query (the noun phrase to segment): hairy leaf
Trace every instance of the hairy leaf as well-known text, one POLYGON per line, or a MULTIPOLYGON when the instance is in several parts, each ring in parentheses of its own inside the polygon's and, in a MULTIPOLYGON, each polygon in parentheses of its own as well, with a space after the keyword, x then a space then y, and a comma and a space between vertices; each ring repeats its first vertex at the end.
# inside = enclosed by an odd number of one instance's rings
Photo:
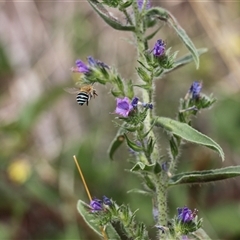
POLYGON ((171 15, 171 18, 168 19, 168 22, 176 32, 181 40, 191 53, 197 69, 199 68, 199 58, 197 52, 197 48, 196 50, 195 46, 191 40, 188 36, 184 29, 180 26, 175 18, 171 15))
POLYGON ((134 26, 124 25, 110 14, 107 10, 101 3, 96 0, 88 0, 89 3, 93 8, 106 23, 112 27, 117 30, 130 31, 134 31, 135 29, 135 27, 134 26))
POLYGON ((125 139, 124 134, 125 132, 125 128, 124 130, 125 122, 119 129, 115 137, 111 143, 108 149, 108 154, 111 160, 113 160, 113 156, 117 149, 118 149, 125 139))
POLYGON ((125 136, 127 143, 128 147, 132 149, 134 151, 139 152, 143 151, 143 149, 140 145, 136 144, 130 140, 126 134, 123 135, 125 136))
POLYGON ((96 217, 93 213, 92 215, 87 209, 90 207, 86 203, 80 200, 78 200, 77 207, 77 209, 80 214, 83 218, 84 220, 93 231, 105 239, 104 235, 105 236, 106 235, 108 240, 118 240, 122 239, 120 237, 114 228, 111 224, 107 224, 104 228, 100 226, 96 223, 96 217))
POLYGON ((190 234, 192 235, 196 238, 194 239, 201 240, 211 240, 211 239, 202 228, 199 228, 198 230, 190 234))
POLYGON ((214 150, 218 152, 223 160, 224 160, 224 153, 222 149, 217 143, 207 136, 201 133, 187 124, 186 123, 182 123, 172 119, 164 117, 158 117, 155 122, 155 126, 159 126, 172 133, 173 134, 178 136, 187 141, 202 145, 203 145, 214 150))
POLYGON ((96 224, 96 218, 92 213, 91 215, 87 209, 90 207, 86 203, 80 200, 78 200, 77 207, 77 209, 80 214, 84 220, 92 230, 100 236, 103 237, 100 226, 96 224))
POLYGON ((152 193, 148 191, 140 189, 132 189, 126 192, 129 193, 134 193, 141 194, 147 196, 152 196, 152 193))
POLYGON ((143 172, 141 171, 158 174, 161 170, 161 166, 157 163, 149 164, 145 164, 141 162, 139 162, 135 164, 130 171, 135 172, 143 172))
MULTIPOLYGON (((175 61, 173 67, 170 69, 168 69, 164 70, 164 73, 167 73, 179 68, 186 65, 187 64, 193 61, 194 60, 192 54, 188 54, 180 58, 175 61)), ((199 48, 201 49, 197 49, 197 52, 198 56, 199 56, 208 51, 206 48, 199 48)))
POLYGON ((169 181, 169 185, 189 184, 200 184, 209 182, 222 180, 235 177, 240 176, 240 166, 231 166, 229 167, 217 169, 200 171, 188 172, 177 174, 172 177, 169 181))

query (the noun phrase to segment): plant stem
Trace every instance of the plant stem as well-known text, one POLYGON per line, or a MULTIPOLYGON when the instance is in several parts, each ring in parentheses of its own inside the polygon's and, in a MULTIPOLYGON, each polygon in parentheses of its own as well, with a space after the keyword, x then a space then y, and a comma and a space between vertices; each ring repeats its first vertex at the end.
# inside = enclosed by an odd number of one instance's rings
POLYGON ((162 172, 160 176, 158 175, 156 175, 155 180, 156 187, 156 191, 157 197, 156 195, 157 201, 157 207, 159 212, 158 221, 158 225, 161 226, 166 226, 167 224, 167 211, 168 213, 167 204, 167 183, 166 185, 167 176, 165 172, 162 172))
MULTIPOLYGON (((156 192, 157 206, 159 214, 158 219, 158 225, 163 226, 167 226, 167 174, 164 170, 161 173, 153 176, 154 184, 155 182, 156 192)), ((145 50, 146 51, 145 47, 144 30, 144 26, 142 18, 137 7, 137 3, 133 1, 133 7, 134 11, 136 28, 135 35, 137 43, 138 57, 139 61, 141 61, 144 65, 146 62, 143 54, 145 50)), ((141 89, 143 97, 143 101, 147 103, 153 102, 154 89, 155 89, 153 78, 153 74, 150 72, 152 81, 150 90, 148 91, 141 89)), ((160 150, 156 143, 150 160, 154 163, 159 162, 161 165, 160 158, 160 150)), ((144 125, 145 131, 151 127, 151 123, 155 115, 152 109, 149 113, 144 121, 144 125)), ((156 134, 152 129, 149 134, 155 141, 156 139, 156 134)))

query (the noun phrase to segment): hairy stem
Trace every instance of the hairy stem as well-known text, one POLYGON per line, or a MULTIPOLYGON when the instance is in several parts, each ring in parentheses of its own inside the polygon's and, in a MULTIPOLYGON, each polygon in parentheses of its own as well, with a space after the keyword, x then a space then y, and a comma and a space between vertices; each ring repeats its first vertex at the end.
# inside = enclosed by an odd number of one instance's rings
MULTIPOLYGON (((167 225, 167 176, 166 172, 162 171, 161 174, 154 175, 154 181, 156 189, 156 199, 157 203, 156 205, 158 209, 159 214, 158 221, 158 225, 165 226, 167 225)), ((136 27, 135 36, 137 44, 138 56, 138 60, 144 64, 146 63, 143 53, 148 49, 145 49, 146 43, 145 45, 144 32, 144 24, 138 9, 135 1, 133 5, 135 20, 136 27)), ((150 71, 149 73, 151 76, 152 81, 150 90, 146 91, 145 89, 141 89, 144 103, 149 103, 153 101, 154 91, 155 88, 153 79, 153 75, 150 71)), ((159 162, 161 165, 160 158, 160 152, 159 145, 155 144, 151 158, 151 161, 154 163, 159 162)), ((151 123, 154 118, 155 114, 151 109, 144 122, 144 127, 146 132, 151 127, 151 123)), ((156 135, 152 129, 149 134, 149 136, 156 140, 156 135)))

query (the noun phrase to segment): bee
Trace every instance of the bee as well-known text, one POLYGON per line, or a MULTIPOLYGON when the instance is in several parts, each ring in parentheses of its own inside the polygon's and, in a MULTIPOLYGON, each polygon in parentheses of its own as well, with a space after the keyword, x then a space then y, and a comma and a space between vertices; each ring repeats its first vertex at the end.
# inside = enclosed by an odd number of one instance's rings
POLYGON ((65 88, 65 92, 66 91, 71 94, 77 94, 76 99, 76 100, 79 105, 83 105, 85 102, 88 107, 88 102, 90 101, 92 97, 98 96, 95 89, 94 89, 92 85, 83 85, 83 86, 76 88, 77 87, 71 88, 65 88))

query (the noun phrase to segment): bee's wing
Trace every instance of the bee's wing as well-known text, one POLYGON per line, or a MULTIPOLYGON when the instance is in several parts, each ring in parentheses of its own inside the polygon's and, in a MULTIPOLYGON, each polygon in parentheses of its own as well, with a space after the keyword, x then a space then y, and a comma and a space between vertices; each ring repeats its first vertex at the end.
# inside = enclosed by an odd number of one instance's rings
POLYGON ((74 94, 79 93, 79 89, 77 88, 71 87, 73 88, 64 88, 65 91, 71 94, 74 94))

